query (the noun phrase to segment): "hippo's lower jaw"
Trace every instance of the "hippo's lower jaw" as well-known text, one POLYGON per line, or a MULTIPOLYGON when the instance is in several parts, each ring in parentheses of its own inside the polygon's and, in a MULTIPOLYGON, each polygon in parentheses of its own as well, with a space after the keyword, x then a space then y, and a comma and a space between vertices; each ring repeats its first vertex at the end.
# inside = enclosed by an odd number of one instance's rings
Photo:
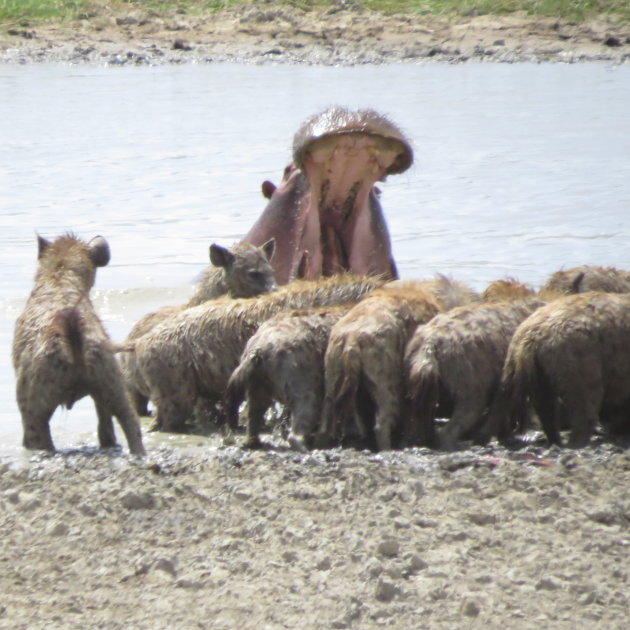
POLYGON ((345 271, 366 275, 381 275, 394 279, 398 276, 392 256, 390 239, 374 184, 388 174, 401 172, 410 166, 413 158, 411 148, 398 129, 383 117, 370 110, 352 112, 339 108, 332 108, 307 121, 296 134, 294 141, 294 161, 286 169, 280 185, 274 189, 272 185, 263 186, 263 192, 271 195, 269 203, 244 240, 259 245, 275 235, 276 251, 272 264, 277 283, 284 284, 298 277, 312 279, 345 271))
POLYGON ((386 274, 393 278, 397 277, 392 258, 388 232, 374 187, 375 181, 382 180, 401 149, 395 140, 367 134, 349 133, 322 138, 312 143, 304 157, 304 167, 310 186, 310 194, 303 210, 305 217, 300 250, 310 253, 302 264, 304 276, 308 278, 348 271, 364 275, 386 274))

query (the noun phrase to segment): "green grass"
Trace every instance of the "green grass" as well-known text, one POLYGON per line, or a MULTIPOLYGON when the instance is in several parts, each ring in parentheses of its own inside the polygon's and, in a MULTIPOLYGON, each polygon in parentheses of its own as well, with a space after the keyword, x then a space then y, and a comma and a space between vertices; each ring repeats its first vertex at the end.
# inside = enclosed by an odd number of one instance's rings
MULTIPOLYGON (((600 14, 610 14, 630 21, 630 0, 349 0, 348 4, 361 6, 367 9, 395 13, 444 15, 449 17, 488 14, 503 14, 515 11, 523 11, 532 15, 552 16, 580 20, 600 14)), ((159 10, 176 10, 193 13, 208 12, 229 6, 254 3, 258 0, 117 0, 109 2, 105 0, 0 0, 0 23, 4 23, 25 20, 35 21, 49 18, 63 20, 94 16, 103 10, 104 4, 119 8, 130 7, 141 7, 159 10)), ((274 0, 273 4, 285 4, 305 9, 330 6, 341 2, 332 0, 274 0)))

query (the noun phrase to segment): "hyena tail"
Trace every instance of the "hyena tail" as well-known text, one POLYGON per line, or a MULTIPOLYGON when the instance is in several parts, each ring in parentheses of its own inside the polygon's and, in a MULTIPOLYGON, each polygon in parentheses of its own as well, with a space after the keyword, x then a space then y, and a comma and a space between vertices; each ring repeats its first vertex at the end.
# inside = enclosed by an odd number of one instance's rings
POLYGON ((67 307, 61 310, 56 314, 53 326, 58 334, 67 342, 72 363, 76 366, 81 366, 84 362, 84 349, 85 323, 82 315, 79 309, 79 305, 83 297, 81 297, 75 305, 67 307))
POLYGON ((224 412, 226 424, 231 431, 236 431, 238 427, 240 405, 246 398, 248 384, 254 378, 261 361, 259 355, 252 355, 244 358, 235 369, 229 379, 224 396, 224 412))
POLYGON ((413 371, 408 375, 407 390, 407 395, 409 403, 409 411, 405 420, 404 438, 406 446, 427 446, 432 447, 436 446, 435 424, 436 410, 439 404, 440 382, 439 368, 434 358, 430 358, 422 363, 419 369, 413 371))
POLYGON ((528 394, 534 373, 535 362, 533 354, 524 345, 510 347, 504 363, 499 384, 491 405, 486 427, 484 431, 488 438, 495 436, 503 442, 526 429, 530 418, 528 402, 528 394))
POLYGON ((347 427, 355 418, 356 399, 362 370, 361 358, 358 348, 353 344, 348 344, 331 360, 329 355, 326 362, 326 396, 329 403, 329 430, 334 441, 338 442, 345 436, 347 427))

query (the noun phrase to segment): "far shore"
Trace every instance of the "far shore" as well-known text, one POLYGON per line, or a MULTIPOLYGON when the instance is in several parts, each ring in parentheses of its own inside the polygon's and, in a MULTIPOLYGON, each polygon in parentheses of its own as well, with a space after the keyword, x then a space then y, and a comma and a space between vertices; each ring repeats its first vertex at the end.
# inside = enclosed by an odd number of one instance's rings
POLYGON ((22 22, 0 25, 0 63, 60 62, 111 65, 152 65, 194 63, 233 62, 264 64, 296 63, 338 65, 483 61, 488 62, 604 62, 618 64, 630 62, 630 24, 605 16, 581 22, 555 18, 532 16, 519 12, 500 15, 475 15, 449 19, 432 15, 385 14, 346 4, 325 9, 305 10, 282 4, 249 4, 201 15, 186 14, 170 10, 158 11, 133 5, 107 3, 100 14, 76 21, 22 22))

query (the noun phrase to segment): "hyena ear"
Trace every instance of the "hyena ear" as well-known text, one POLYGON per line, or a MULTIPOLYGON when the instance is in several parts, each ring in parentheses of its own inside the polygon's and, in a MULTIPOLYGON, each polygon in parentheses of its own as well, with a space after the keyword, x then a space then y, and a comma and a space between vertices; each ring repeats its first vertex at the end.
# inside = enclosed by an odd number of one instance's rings
POLYGON ((274 237, 273 237, 263 244, 261 248, 268 262, 271 261, 275 251, 276 242, 274 237))
POLYGON ((575 277, 571 283, 571 293, 580 293, 584 291, 581 285, 585 275, 585 271, 580 271, 575 277))
POLYGON ((217 267, 221 267, 227 269, 232 263, 234 259, 234 255, 226 248, 215 243, 212 243, 209 249, 210 260, 213 265, 217 267))
POLYGON ((39 235, 37 235, 38 249, 38 261, 42 257, 46 249, 50 246, 51 242, 39 235))
POLYGON ((100 267, 105 266, 109 263, 111 255, 109 245, 105 238, 99 235, 90 240, 88 247, 90 257, 95 266, 100 267))

